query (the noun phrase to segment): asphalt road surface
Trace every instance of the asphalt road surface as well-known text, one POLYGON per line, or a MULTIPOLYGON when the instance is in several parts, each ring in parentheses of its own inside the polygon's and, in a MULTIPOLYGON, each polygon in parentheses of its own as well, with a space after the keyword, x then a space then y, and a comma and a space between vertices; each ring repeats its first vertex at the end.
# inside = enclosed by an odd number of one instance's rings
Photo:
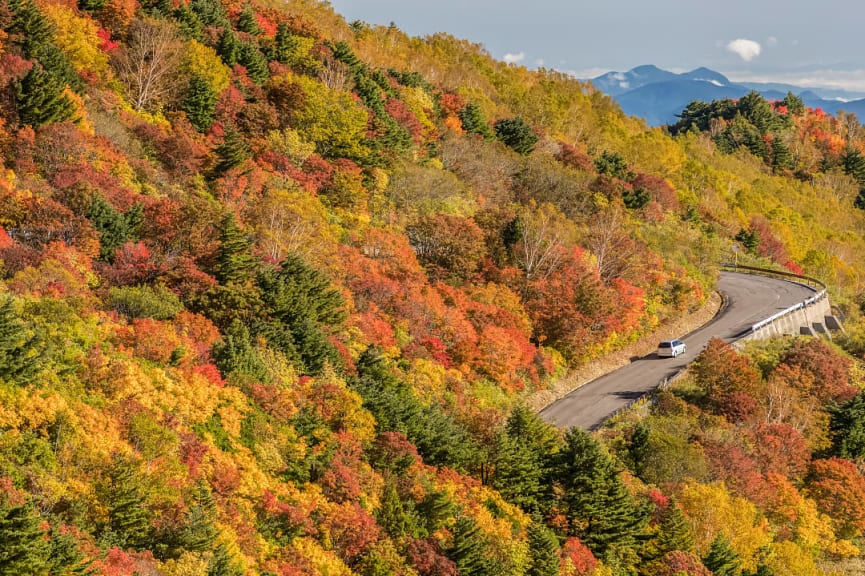
POLYGON ((597 429, 609 416, 656 387, 667 377, 675 374, 696 358, 713 336, 730 342, 745 334, 752 325, 813 295, 815 291, 806 286, 774 278, 722 271, 717 288, 725 297, 725 306, 712 321, 688 335, 680 338, 687 344, 687 352, 675 358, 660 358, 654 353, 635 360, 623 367, 584 385, 543 409, 540 414, 543 419, 559 427, 579 427, 590 430, 597 429))

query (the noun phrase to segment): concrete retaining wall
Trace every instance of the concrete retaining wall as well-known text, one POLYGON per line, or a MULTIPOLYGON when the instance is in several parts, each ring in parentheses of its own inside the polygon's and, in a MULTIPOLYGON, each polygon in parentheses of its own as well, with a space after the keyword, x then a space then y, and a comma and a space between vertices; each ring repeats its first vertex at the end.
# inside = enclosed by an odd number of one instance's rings
POLYGON ((828 296, 824 295, 817 301, 791 311, 758 328, 742 338, 743 341, 758 340, 787 335, 823 335, 831 338, 829 330, 840 326, 840 322, 833 316, 828 296))

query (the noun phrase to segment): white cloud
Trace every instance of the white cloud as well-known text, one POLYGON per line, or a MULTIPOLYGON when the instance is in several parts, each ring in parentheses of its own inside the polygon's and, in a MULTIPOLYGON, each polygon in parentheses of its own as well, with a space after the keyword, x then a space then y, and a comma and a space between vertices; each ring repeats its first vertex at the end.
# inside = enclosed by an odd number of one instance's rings
POLYGON ((766 41, 767 46, 772 47, 776 46, 778 43, 778 38, 774 36, 769 36, 766 41))
POLYGON ((506 53, 503 57, 503 61, 509 64, 513 64, 521 62, 525 59, 525 52, 520 52, 515 54, 511 53, 506 53))
POLYGON ((792 71, 771 73, 754 73, 750 71, 728 71, 728 77, 735 82, 775 82, 791 84, 805 88, 841 89, 856 92, 865 92, 865 70, 852 70, 823 69, 819 70, 792 71))
POLYGON ((727 50, 737 55, 745 61, 749 62, 761 54, 762 48, 758 42, 747 39, 740 38, 729 42, 726 46, 727 50))

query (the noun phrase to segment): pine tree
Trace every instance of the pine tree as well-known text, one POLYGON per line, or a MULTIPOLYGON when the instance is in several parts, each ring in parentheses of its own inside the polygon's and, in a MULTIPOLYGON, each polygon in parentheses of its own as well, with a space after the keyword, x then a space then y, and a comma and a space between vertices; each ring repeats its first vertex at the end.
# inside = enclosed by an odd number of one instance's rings
POLYGON ((30 503, 19 505, 10 504, 4 497, 0 502, 0 576, 39 575, 47 573, 48 562, 50 551, 49 543, 44 532, 40 527, 41 519, 35 512, 30 503))
POLYGON ((793 168, 793 157, 788 146, 780 139, 780 136, 776 135, 772 145, 772 166, 775 172, 781 172, 793 168))
POLYGON ((269 77, 269 69, 267 60, 255 44, 248 42, 240 43, 237 59, 238 63, 245 67, 249 78, 255 83, 260 85, 267 81, 269 77))
POLYGON ((485 139, 491 139, 493 134, 481 110, 480 106, 473 102, 470 102, 460 111, 459 116, 463 129, 470 134, 479 134, 485 139))
POLYGON ((180 32, 183 37, 189 40, 193 39, 198 40, 202 40, 203 28, 201 22, 198 16, 189 5, 181 2, 177 8, 173 12, 173 16, 180 32))
POLYGON ((267 371, 258 353, 253 345, 249 331, 239 320, 235 319, 226 329, 221 343, 216 344, 213 349, 215 363, 222 373, 226 375, 233 373, 246 374, 254 377, 261 381, 266 381, 267 371))
POLYGON ((139 467, 131 459, 117 455, 100 492, 102 502, 108 511, 108 521, 102 536, 111 544, 124 548, 140 550, 148 548, 152 541, 153 529, 151 525, 153 514, 146 504, 146 492, 139 467))
POLYGON ((128 241, 137 241, 143 220, 143 205, 139 203, 135 205, 124 214, 118 212, 98 194, 93 199, 87 217, 95 228, 100 234, 100 259, 113 262, 116 250, 128 241))
POLYGON ((218 531, 215 525, 216 515, 216 507, 210 489, 204 481, 199 480, 191 496, 191 502, 187 513, 186 524, 181 539, 181 545, 183 549, 196 552, 206 551, 213 549, 213 543, 218 535, 218 531))
POLYGON ((215 548, 212 556, 209 562, 207 570, 207 576, 243 576, 244 572, 242 568, 235 562, 224 543, 219 543, 215 548))
POLYGON ((289 64, 294 54, 297 47, 297 41, 286 24, 282 22, 278 25, 271 52, 271 59, 279 62, 283 64, 289 64))
POLYGON ((28 334, 28 330, 15 310, 14 300, 7 296, 0 306, 0 379, 21 385, 30 383, 47 358, 42 343, 36 335, 28 334))
POLYGON ((191 0, 190 4, 190 8, 196 15, 203 26, 222 27, 229 31, 230 27, 228 19, 224 6, 220 0, 191 0))
POLYGON ((389 479, 382 493, 381 503, 376 515, 377 523, 383 527, 394 540, 407 536, 415 538, 421 538, 427 536, 419 527, 419 519, 411 499, 403 500, 399 495, 395 481, 389 479))
POLYGON ((544 525, 540 516, 534 515, 527 531, 530 556, 530 563, 527 572, 527 576, 558 576, 560 572, 560 548, 556 537, 552 530, 544 525))
POLYGON ((610 458, 588 432, 573 427, 566 435, 565 447, 559 456, 555 476, 564 489, 563 502, 572 525, 578 527, 576 533, 597 557, 604 557, 609 548, 633 548, 644 535, 649 513, 647 508, 635 502, 622 481, 610 458))
POLYGON ((239 32, 244 32, 251 35, 259 35, 262 31, 258 24, 253 10, 250 4, 245 4, 244 7, 238 17, 236 28, 239 32))
POLYGON ((830 424, 830 433, 832 441, 832 447, 831 451, 833 455, 853 460, 865 457, 865 392, 861 392, 848 402, 832 410, 830 424))
POLYGON ((88 576, 94 572, 90 568, 92 561, 86 561, 84 555, 80 550, 77 542, 71 534, 61 530, 61 524, 59 520, 52 523, 50 539, 48 562, 48 574, 61 574, 65 576, 88 576))
POLYGON ((635 427, 628 445, 628 454, 631 461, 634 474, 645 481, 645 470, 646 460, 649 454, 650 449, 648 444, 649 440, 650 430, 643 422, 639 422, 635 427))
POLYGON ((73 102, 64 92, 65 86, 61 84, 38 63, 34 63, 31 69, 18 85, 17 92, 17 101, 19 117, 22 124, 36 127, 46 124, 71 120, 75 119, 77 110, 73 102))
POLYGON ((519 506, 524 510, 538 510, 540 506, 540 497, 544 487, 542 483, 544 472, 541 466, 539 454, 529 446, 503 432, 497 436, 493 454, 494 469, 490 483, 507 501, 519 506))
POLYGON ((239 226, 233 213, 228 212, 222 219, 219 229, 219 238, 220 244, 216 265, 214 269, 214 276, 222 283, 234 282, 241 283, 252 278, 258 263, 256 259, 252 254, 252 242, 239 226))
POLYGON ((185 97, 181 107, 192 125, 200 132, 207 132, 213 124, 215 117, 216 106, 218 101, 218 96, 207 80, 198 75, 194 75, 191 80, 185 97))
POLYGON ((226 131, 223 141, 216 149, 217 162, 213 169, 213 176, 217 177, 232 169, 237 167, 244 163, 251 155, 249 146, 237 130, 229 127, 226 131))
POLYGON ((672 500, 660 523, 658 535, 656 539, 656 545, 658 552, 658 556, 662 556, 668 552, 676 550, 688 552, 692 550, 694 546, 694 542, 692 529, 681 510, 672 500))
POLYGON ((455 562, 460 576, 475 576, 488 574, 488 562, 486 556, 486 541, 475 521, 469 516, 460 516, 457 520, 454 527, 451 547, 448 552, 448 556, 455 562))
POLYGON ((241 45, 235 33, 230 27, 226 27, 217 45, 217 52, 225 65, 231 67, 238 63, 241 49, 241 45))
POLYGON ((53 41, 54 33, 54 27, 50 20, 41 13, 33 0, 10 0, 9 5, 13 18, 9 31, 19 36, 23 44, 24 56, 29 59, 35 58, 40 47, 53 41))
POLYGON ((533 151, 538 139, 537 135, 533 132, 530 126, 520 117, 501 119, 494 124, 494 131, 497 138, 503 143, 518 153, 524 155, 528 155, 533 151))
POLYGON ((702 559, 705 566, 712 572, 714 576, 737 576, 741 563, 738 555, 732 548, 729 541, 722 532, 719 532, 713 541, 707 553, 702 559))
POLYGON ((454 505, 446 492, 440 491, 430 491, 417 506, 420 517, 425 524, 426 529, 428 533, 432 533, 440 529, 453 514, 454 509, 454 505))

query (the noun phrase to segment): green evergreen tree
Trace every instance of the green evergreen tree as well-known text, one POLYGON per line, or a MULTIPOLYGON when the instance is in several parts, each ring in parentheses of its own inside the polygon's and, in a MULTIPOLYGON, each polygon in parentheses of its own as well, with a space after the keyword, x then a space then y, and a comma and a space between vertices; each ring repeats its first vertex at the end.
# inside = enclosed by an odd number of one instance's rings
POLYGON ((645 188, 640 187, 630 189, 626 188, 622 190, 622 199, 625 207, 631 210, 638 210, 644 207, 651 199, 650 193, 645 188))
POLYGON ((113 464, 109 470, 105 481, 98 491, 102 503, 107 509, 108 520, 103 532, 103 539, 108 544, 138 550, 148 549, 153 542, 152 511, 146 506, 147 492, 140 467, 132 460, 124 456, 115 456, 113 464))
POLYGON ((772 144, 772 166, 775 172, 782 172, 793 168, 793 157, 788 146, 781 140, 780 135, 777 134, 772 144))
POLYGON ((843 171, 854 178, 859 185, 859 193, 854 202, 854 206, 860 209, 865 209, 865 159, 859 151, 850 147, 841 158, 843 171))
POLYGON ((803 100, 799 97, 788 91, 782 103, 782 105, 786 106, 790 115, 801 115, 805 110, 805 106, 803 100))
POLYGON ((714 576, 736 576, 739 572, 741 564, 739 556, 732 548, 729 541, 723 533, 720 531, 713 541, 707 553, 702 559, 704 565, 712 572, 714 576))
POLYGON ((611 151, 605 150, 594 161, 595 168, 599 174, 623 180, 631 180, 632 174, 624 158, 619 153, 611 151))
POLYGON ((757 247, 759 246, 760 240, 759 236, 756 230, 747 230, 743 228, 739 231, 735 237, 736 241, 740 242, 748 254, 756 254, 757 247))
POLYGON ((831 453, 836 456, 853 460, 865 458, 865 392, 859 392, 854 398, 842 405, 835 408, 831 411, 830 432, 832 443, 831 453))
POLYGON ((377 521, 395 541, 407 535, 413 538, 422 538, 427 536, 426 532, 421 527, 421 520, 418 516, 411 499, 402 500, 399 495, 395 481, 391 478, 387 482, 381 496, 381 503, 376 515, 377 521))
POLYGON ((9 32, 16 35, 20 38, 24 52, 24 56, 29 59, 35 58, 39 48, 52 42, 54 37, 54 27, 50 20, 42 14, 33 0, 9 0, 9 7, 12 14, 12 20, 9 32))
POLYGON ((52 575, 56 574, 66 576, 88 576, 92 574, 91 561, 86 561, 84 555, 80 550, 77 542, 73 536, 68 532, 61 530, 61 524, 59 520, 52 523, 49 541, 49 554, 47 563, 48 567, 47 573, 52 575))
POLYGON ((470 516, 460 516, 457 520, 453 529, 452 543, 447 555, 456 563, 459 576, 477 576, 489 574, 489 564, 486 554, 486 541, 475 521, 470 516))
POLYGON ((181 108, 185 113, 191 124, 200 132, 208 132, 214 121, 218 95, 207 80, 198 75, 193 75, 186 92, 181 108))
POLYGON ((634 474, 645 481, 645 471, 646 461, 650 452, 649 444, 650 428, 640 421, 635 427, 632 433, 628 446, 628 454, 634 474))
POLYGON ((65 86, 61 84, 38 63, 34 63, 31 69, 18 84, 16 96, 19 116, 21 124, 36 127, 46 124, 76 119, 76 108, 73 102, 64 92, 65 86))
POLYGON ((656 539, 656 545, 659 557, 669 552, 677 550, 688 552, 692 551, 694 546, 693 532, 691 527, 681 510, 673 501, 671 501, 660 523, 658 535, 656 539))
POLYGON ((493 454, 493 461, 494 469, 490 479, 490 484, 509 502, 521 507, 525 510, 538 510, 541 503, 541 495, 544 487, 542 483, 544 473, 537 453, 530 447, 504 433, 497 436, 493 454))
POLYGON ((105 201, 101 195, 96 195, 93 199, 87 217, 100 235, 100 259, 113 262, 116 250, 129 241, 138 241, 140 230, 143 221, 143 205, 139 203, 135 205, 125 214, 118 213, 110 204, 105 201))
POLYGON ((14 299, 8 296, 0 303, 0 379, 9 382, 21 385, 30 383, 46 361, 45 347, 36 334, 31 333, 16 311, 14 299))
POLYGON ((207 572, 207 576, 243 576, 244 572, 232 557, 227 548, 223 543, 219 543, 215 548, 212 556, 208 564, 207 572))
POLYGON ((620 555, 622 549, 633 549, 644 536, 649 516, 648 507, 636 503, 621 480, 612 460, 588 432, 574 428, 566 433, 565 446, 559 456, 555 477, 564 490, 562 501, 572 526, 577 527, 576 534, 593 552, 597 557, 605 557, 610 549, 615 548, 620 555))
POLYGON ((290 255, 282 262, 279 271, 266 271, 259 275, 259 284, 271 320, 265 331, 271 344, 277 347, 300 362, 302 370, 312 374, 319 373, 327 361, 334 365, 339 365, 340 359, 333 346, 328 340, 328 335, 346 320, 345 301, 341 294, 324 275, 309 266, 296 256, 290 255))
POLYGON ((533 151, 538 139, 537 135, 533 132, 530 126, 520 117, 511 118, 498 120, 494 125, 494 131, 496 136, 499 140, 519 154, 528 155, 533 151))
POLYGON ((235 373, 249 375, 261 381, 267 381, 267 370, 253 344, 249 331, 240 320, 234 319, 224 332, 222 342, 215 345, 213 349, 213 354, 216 365, 224 375, 235 373))
POLYGON ((245 67, 249 78, 255 83, 260 85, 267 81, 269 77, 269 69, 267 60, 255 44, 248 42, 240 43, 237 59, 238 63, 245 67))
POLYGON ((757 91, 751 91, 750 93, 739 99, 738 108, 743 117, 749 121, 761 134, 767 133, 773 126, 774 114, 770 105, 757 91))
POLYGON ((490 139, 494 136, 487 122, 479 105, 473 102, 469 102, 459 113, 459 117, 463 128, 467 133, 480 135, 485 139, 490 139))
POLYGON ((37 515, 30 503, 19 505, 10 504, 7 498, 3 497, 0 501, 0 576, 39 575, 47 574, 49 563, 50 545, 41 526, 42 519, 37 515))
POLYGON ((188 40, 202 40, 203 36, 203 26, 197 14, 192 10, 191 6, 181 2, 177 8, 173 12, 173 17, 176 22, 181 35, 188 40))
POLYGON ((527 572, 527 576, 558 576, 560 572, 560 547, 554 532, 544 525, 540 515, 533 515, 532 522, 527 528, 528 544, 530 555, 530 563, 527 572))
POLYGON ((248 144, 239 132, 231 126, 226 130, 224 138, 222 142, 216 149, 217 160, 213 170, 213 176, 217 177, 232 169, 238 167, 251 157, 251 151, 248 144))
POLYGON ((226 27, 221 36, 218 44, 216 50, 225 65, 231 67, 238 63, 241 51, 241 44, 233 30, 229 27, 226 27))
POLYGON ((252 279, 259 262, 252 254, 252 241, 239 226, 233 213, 229 212, 223 217, 219 227, 219 248, 216 264, 213 271, 215 278, 223 283, 233 282, 240 283, 252 279))
POLYGON ((259 35, 262 31, 256 20, 255 13, 251 5, 246 3, 238 17, 236 28, 239 32, 244 32, 251 35, 259 35))
POLYGON ((206 482, 199 479, 191 496, 186 519, 186 523, 180 541, 181 547, 186 550, 197 552, 212 550, 218 533, 215 523, 217 513, 212 494, 206 482))
POLYGON ((417 506, 420 517, 424 523, 428 533, 434 532, 440 529, 453 514, 454 510, 454 505, 447 493, 443 491, 431 490, 417 506))
POLYGON ((221 27, 226 29, 230 27, 226 11, 220 0, 191 0, 189 5, 191 10, 194 12, 203 26, 221 27))
POLYGON ((277 28, 272 47, 270 58, 286 65, 290 64, 295 52, 297 48, 297 41, 285 22, 280 22, 277 28))

